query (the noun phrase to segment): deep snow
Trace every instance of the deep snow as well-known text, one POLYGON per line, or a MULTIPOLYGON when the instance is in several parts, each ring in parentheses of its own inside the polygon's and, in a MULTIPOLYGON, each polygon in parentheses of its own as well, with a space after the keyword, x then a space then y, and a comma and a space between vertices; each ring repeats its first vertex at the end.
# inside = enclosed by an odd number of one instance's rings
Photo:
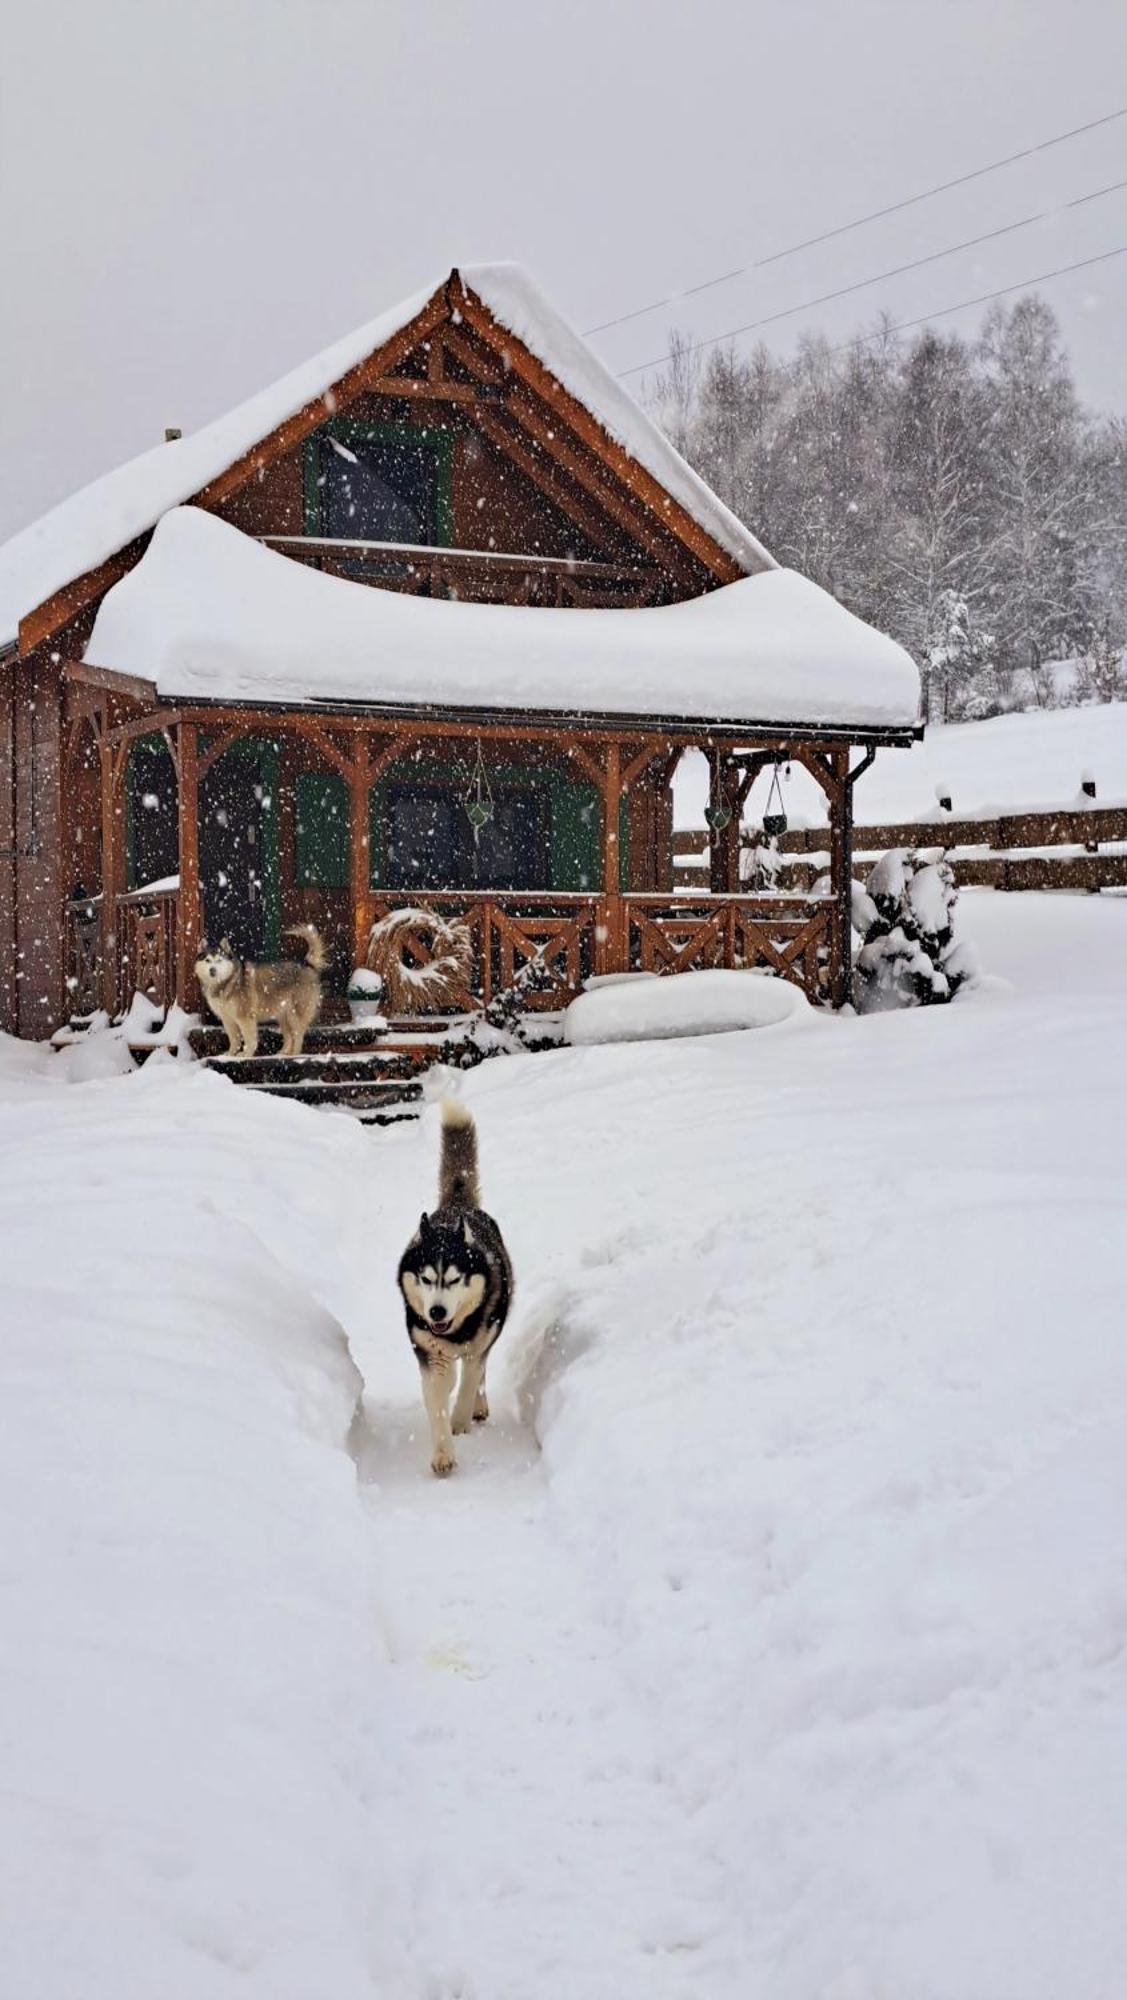
POLYGON ((855 1021, 804 1014, 773 1030, 500 1060, 465 1079, 481 1125, 485 1192, 507 1228, 520 1292, 494 1392, 501 1422, 464 1441, 455 1479, 430 1479, 415 1376, 391 1289, 396 1255, 434 1184, 435 1121, 381 1133, 247 1095, 160 1055, 138 1076, 68 1088, 40 1054, 2 1045, 0 1226, 5 1248, 5 1794, 0 1859, 14 1885, 0 1946, 3 2000, 140 2000, 140 1995, 430 2000, 1119 2000, 1126 1955, 1127 1361, 1123 1342, 1126 900, 967 894, 959 912, 994 982, 951 1008, 855 1021), (343 1339, 367 1385, 365 1422, 350 1429, 356 1380, 343 1339))

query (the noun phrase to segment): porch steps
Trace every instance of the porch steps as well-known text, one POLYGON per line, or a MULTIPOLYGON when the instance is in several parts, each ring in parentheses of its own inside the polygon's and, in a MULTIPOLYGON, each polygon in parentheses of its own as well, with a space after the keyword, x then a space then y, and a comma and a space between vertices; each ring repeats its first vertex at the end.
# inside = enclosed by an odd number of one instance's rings
POLYGON ((203 1063, 241 1089, 273 1095, 310 1106, 346 1111, 363 1123, 383 1126, 418 1117, 423 1095, 420 1073, 427 1063, 418 1048, 398 1048, 382 1032, 323 1024, 309 1031, 301 1057, 282 1057, 279 1034, 272 1027, 261 1030, 258 1052, 252 1057, 226 1056, 226 1035, 220 1028, 204 1027, 191 1032, 190 1046, 203 1063))

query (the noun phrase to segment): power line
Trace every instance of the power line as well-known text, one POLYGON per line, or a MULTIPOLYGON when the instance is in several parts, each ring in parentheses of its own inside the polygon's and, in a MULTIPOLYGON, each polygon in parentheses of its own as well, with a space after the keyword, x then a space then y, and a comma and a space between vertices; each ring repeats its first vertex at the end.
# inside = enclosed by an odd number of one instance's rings
POLYGON ((858 335, 830 350, 834 353, 844 351, 855 344, 892 336, 942 317, 992 301, 1061 276, 1098 265, 1127 253, 1127 244, 1092 257, 1046 272, 992 292, 932 311, 889 328, 879 328, 867 335, 858 335))
POLYGON ((590 337, 702 293, 871 223, 897 213, 937 195, 962 186, 1127 116, 1126 106, 1010 155, 784 248, 769 255, 601 323, 585 330, 585 337, 590 337))
MULTIPOLYGON (((946 258, 959 252, 1000 238, 1124 189, 1127 185, 1126 179, 1073 199, 1054 208, 1048 209, 910 261, 761 317, 757 320, 690 344, 682 351, 692 354, 775 323, 781 320, 946 258)), ((674 358, 671 352, 618 372, 621 378, 663 365, 674 358)))

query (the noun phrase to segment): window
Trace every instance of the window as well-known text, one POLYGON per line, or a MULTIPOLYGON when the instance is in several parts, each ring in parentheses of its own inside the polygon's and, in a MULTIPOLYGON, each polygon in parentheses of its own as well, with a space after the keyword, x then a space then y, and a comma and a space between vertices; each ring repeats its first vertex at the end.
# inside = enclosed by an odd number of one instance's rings
POLYGON ((413 436, 406 431, 384 438, 360 438, 347 443, 331 435, 319 439, 320 533, 334 538, 421 545, 433 545, 445 539, 440 532, 440 456, 437 443, 413 436))
POLYGON ((176 875, 179 867, 179 839, 176 771, 166 746, 144 742, 134 746, 128 763, 129 885, 135 889, 176 875))
POLYGON ((295 840, 294 887, 332 889, 347 887, 349 871, 349 803, 346 785, 341 774, 304 772, 298 775, 295 786, 295 840))
POLYGON ((395 889, 487 888, 501 890, 537 890, 550 888, 547 796, 532 788, 494 788, 494 816, 481 830, 476 844, 461 796, 438 787, 396 787, 389 792, 387 814, 386 885, 395 889))

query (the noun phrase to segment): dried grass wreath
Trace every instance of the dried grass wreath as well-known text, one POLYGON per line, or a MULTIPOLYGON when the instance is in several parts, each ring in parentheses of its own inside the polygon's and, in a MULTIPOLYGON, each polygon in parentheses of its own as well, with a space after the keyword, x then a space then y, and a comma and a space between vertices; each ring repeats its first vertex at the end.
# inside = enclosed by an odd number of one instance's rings
POLYGON ((394 1016, 444 1012, 465 1006, 472 959, 472 941, 468 927, 456 920, 447 921, 421 906, 395 910, 371 926, 366 964, 383 978, 383 1006, 385 1014, 394 1016), (408 941, 425 944, 428 955, 421 963, 406 955, 408 941))

